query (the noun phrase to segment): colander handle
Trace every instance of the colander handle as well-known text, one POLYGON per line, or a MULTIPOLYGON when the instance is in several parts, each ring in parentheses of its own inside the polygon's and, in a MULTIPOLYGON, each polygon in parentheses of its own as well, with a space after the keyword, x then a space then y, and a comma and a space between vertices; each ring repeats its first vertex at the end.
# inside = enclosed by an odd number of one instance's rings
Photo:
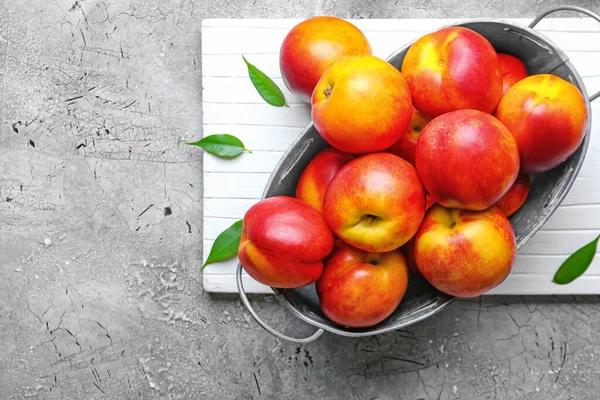
POLYGON ((274 336, 280 339, 295 343, 304 344, 312 342, 319 338, 324 332, 324 330, 320 328, 312 335, 306 338, 298 338, 290 337, 279 332, 265 323, 257 314, 255 310, 253 309, 245 292, 242 280, 242 267, 240 263, 238 263, 236 274, 236 278, 238 289, 242 302, 251 315, 258 324, 274 336))
MULTIPOLYGON (((559 6, 545 11, 539 15, 529 24, 529 28, 533 28, 543 19, 550 14, 559 11, 573 11, 577 12, 582 13, 600 22, 600 15, 593 12, 584 8, 577 6, 563 5, 565 6, 559 6)), ((588 98, 590 102, 600 97, 600 90, 588 98)))

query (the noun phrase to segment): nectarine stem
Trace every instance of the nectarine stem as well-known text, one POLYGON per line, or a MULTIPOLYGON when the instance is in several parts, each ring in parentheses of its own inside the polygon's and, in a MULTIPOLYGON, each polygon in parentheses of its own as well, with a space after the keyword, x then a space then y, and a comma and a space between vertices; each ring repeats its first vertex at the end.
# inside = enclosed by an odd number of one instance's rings
POLYGON ((326 89, 323 91, 325 92, 323 92, 326 97, 329 98, 332 92, 333 88, 332 86, 328 85, 326 89))

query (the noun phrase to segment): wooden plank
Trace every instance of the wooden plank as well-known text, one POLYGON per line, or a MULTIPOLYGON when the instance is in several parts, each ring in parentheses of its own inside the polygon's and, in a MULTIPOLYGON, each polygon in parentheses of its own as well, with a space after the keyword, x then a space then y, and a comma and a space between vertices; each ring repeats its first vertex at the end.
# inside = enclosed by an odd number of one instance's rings
MULTIPOLYGON (((592 230, 596 229, 600 230, 600 204, 587 204, 589 205, 560 206, 550 218, 544 226, 544 230, 592 230)), ((241 219, 249 208, 260 199, 206 199, 204 206, 204 217, 227 217, 241 219)))
POLYGON ((254 172, 259 173, 270 173, 275 167, 284 153, 281 151, 260 151, 254 150, 252 154, 245 153, 231 160, 225 160, 215 157, 206 156, 204 164, 205 171, 210 172, 237 172, 250 173, 254 172), (261 162, 256 162, 258 158, 261 162))
MULTIPOLYGON (((249 172, 266 173, 271 173, 284 154, 284 151, 275 151, 253 150, 253 154, 245 153, 234 159, 228 160, 212 156, 206 156, 204 164, 205 172, 249 173, 249 172)), ((589 180, 600 182, 595 176, 595 172, 600 168, 600 149, 592 148, 588 148, 588 152, 586 159, 579 176, 583 180, 589 183, 589 180)))
POLYGON ((302 131, 304 130, 305 126, 299 127, 282 127, 272 126, 250 125, 222 123, 223 124, 208 124, 204 125, 204 136, 220 133, 228 133, 236 136, 244 143, 247 148, 253 151, 279 151, 283 153, 302 131))
MULTIPOLYGON (((509 275, 502 284, 488 292, 485 296, 525 294, 538 295, 549 295, 556 294, 568 287, 568 294, 573 295, 594 295, 598 294, 598 287, 600 284, 600 276, 596 275, 587 275, 582 277, 566 286, 560 286, 552 283, 552 275, 541 275, 537 274, 525 275, 518 275, 509 275)), ((235 280, 235 276, 228 274, 220 275, 205 275, 203 278, 203 285, 205 290, 216 293, 237 293, 237 288, 235 280)), ((272 290, 268 287, 257 282, 248 277, 244 281, 245 288, 247 293, 262 294, 273 294, 272 290)))
POLYGON ((261 197, 270 175, 269 173, 251 173, 247 174, 239 173, 204 172, 204 198, 230 198, 257 199, 261 197))
MULTIPOLYGON (((544 227, 520 249, 519 254, 526 255, 547 255, 568 256, 584 244, 589 242, 595 238, 600 230, 600 226, 596 216, 596 227, 589 229, 584 229, 568 230, 564 229, 558 230, 549 230, 544 227)), ((228 218, 216 217, 204 217, 204 240, 214 240, 224 230, 239 218, 233 217, 228 218)))
MULTIPOLYGON (((568 287, 568 294, 597 294, 600 281, 600 260, 596 258, 585 275, 567 286, 560 286, 552 283, 553 275, 563 259, 562 257, 553 257, 545 259, 541 257, 534 258, 526 256, 519 256, 511 273, 501 285, 487 293, 488 295, 535 294, 556 294, 568 287)), ((233 287, 237 293, 237 287, 235 281, 235 270, 237 266, 237 259, 233 259, 224 263, 220 271, 208 271, 210 264, 205 270, 203 278, 204 284, 214 288, 211 292, 232 292, 233 287)), ((248 293, 272 293, 270 288, 253 280, 244 272, 244 284, 248 293)))
POLYGON ((304 104, 291 104, 290 107, 275 107, 263 102, 254 104, 220 103, 204 103, 203 107, 204 123, 209 124, 225 123, 232 124, 237 124, 285 127, 293 127, 304 128, 310 121, 310 107, 304 104))
MULTIPOLYGON (((203 41, 203 54, 228 54, 240 56, 242 54, 247 55, 248 60, 254 64, 250 57, 259 54, 277 54, 289 29, 276 29, 269 27, 253 29, 251 36, 245 27, 205 27, 202 34, 220 38, 218 40, 206 41, 206 46, 203 41)), ((377 31, 363 30, 365 35, 371 44, 374 53, 390 54, 402 46, 415 40, 427 32, 427 30, 409 31, 377 31)), ((590 32, 547 31, 542 34, 564 51, 600 51, 600 41, 590 41, 590 32)))
POLYGON ((210 198, 204 200, 204 217, 225 217, 241 219, 249 208, 259 200, 257 199, 233 199, 229 198, 221 199, 214 199, 210 198))
MULTIPOLYGON (((596 275, 587 275, 583 276, 566 286, 560 286, 552 283, 552 275, 541 275, 537 274, 525 275, 516 275, 509 275, 502 284, 488 292, 485 296, 525 294, 536 295, 550 295, 564 292, 568 287, 568 291, 564 294, 577 295, 597 295, 600 284, 600 276, 596 275)), ((237 286, 235 280, 235 276, 230 274, 223 274, 219 275, 203 275, 203 286, 207 291, 217 293, 237 293, 237 286)), ((273 294, 272 290, 267 286, 261 284, 248 277, 244 278, 244 285, 247 293, 262 294, 273 294)))
MULTIPOLYGON (((525 275, 538 274, 542 276, 553 276, 562 263, 568 257, 565 255, 543 255, 537 256, 522 254, 518 254, 515 263, 512 268, 511 275, 525 275)), ((229 274, 234 275, 239 260, 236 257, 219 263, 219 268, 210 268, 214 265, 209 264, 202 273, 216 275, 229 274)), ((586 276, 595 275, 600 276, 600 257, 596 257, 586 272, 586 276)), ((210 248, 215 241, 210 240, 203 241, 205 248, 210 248)), ((204 256, 203 262, 207 259, 204 256)))
POLYGON ((544 226, 544 230, 577 229, 598 229, 600 232, 600 204, 589 204, 583 205, 563 206, 559 207, 544 226))
MULTIPOLYGON (((277 127, 298 128, 301 130, 307 126, 311 120, 311 113, 310 106, 304 103, 300 104, 291 104, 290 107, 275 107, 263 102, 251 103, 228 103, 224 102, 214 103, 205 102, 203 106, 205 124, 218 124, 223 123, 232 124, 238 124, 252 126, 277 127)), ((600 77, 589 78, 584 82, 591 93, 600 87, 600 77)), ((592 108, 592 110, 597 112, 600 108, 600 103, 594 102, 592 108)), ((592 128, 595 132, 600 130, 600 126, 592 124, 592 128)))
MULTIPOLYGON (((206 266, 203 270, 203 275, 221 275, 225 274, 234 275, 238 263, 238 259, 239 258, 236 257, 220 262, 217 264, 210 264, 206 266)), ((206 240, 202 242, 208 246, 207 249, 210 249, 210 247, 214 241, 212 240, 206 240)), ((208 254, 206 252, 203 256, 203 263, 205 262, 208 254)))
MULTIPOLYGON (((444 25, 454 23, 465 19, 405 19, 401 20, 395 19, 347 19, 362 30, 369 30, 396 31, 398 30, 419 32, 434 29, 444 25)), ((203 29, 213 27, 236 28, 241 27, 245 28, 258 29, 272 28, 284 30, 288 30, 304 19, 274 19, 267 22, 263 19, 245 19, 241 20, 233 19, 209 19, 203 20, 202 25, 203 29)), ((515 22, 524 24, 529 22, 532 18, 513 19, 515 22)))
POLYGON ((599 73, 600 59, 600 52, 583 52, 571 51, 567 53, 567 54, 571 62, 575 68, 582 78, 597 77, 599 73))
MULTIPOLYGON (((514 265, 511 274, 519 275, 536 274, 553 276, 560 266, 568 256, 564 255, 547 255, 535 256, 523 254, 518 254, 514 265)), ((600 275, 600 258, 595 258, 585 275, 600 275)))
MULTIPOLYGON (((208 198, 232 198, 259 199, 262 195, 271 173, 236 173, 206 172, 204 184, 204 196, 208 198)), ((578 177, 574 183, 572 188, 563 202, 565 205, 588 204, 594 203, 596 199, 600 198, 600 185, 596 185, 599 180, 582 178, 578 177)))
MULTIPOLYGON (((247 76, 241 77, 211 77, 211 79, 207 79, 204 85, 203 96, 203 101, 206 103, 229 104, 233 103, 240 104, 264 104, 264 100, 259 95, 247 76)), ((287 102, 291 105, 302 105, 306 104, 290 93, 285 86, 282 79, 276 77, 273 82, 277 83, 284 93, 287 102)), ((593 76, 582 76, 584 83, 588 89, 600 86, 600 74, 596 69, 593 76)), ((600 62, 600 52, 596 53, 590 53, 598 56, 600 62)))
MULTIPOLYGON (((237 293, 237 285, 235 275, 230 274, 214 275, 209 275, 203 274, 203 286, 206 291, 213 293, 230 293, 234 292, 237 293)), ((260 294, 273 294, 273 291, 268 287, 257 282, 246 274, 244 273, 242 277, 244 288, 247 293, 260 294)))
MULTIPOLYGON (((469 18, 451 18, 446 19, 347 19, 362 30, 367 30, 394 31, 399 30, 420 32, 439 28, 441 26, 455 23, 459 21, 463 21, 472 20, 469 18)), ((202 28, 217 27, 239 27, 263 29, 266 27, 272 28, 289 29, 304 19, 272 19, 267 21, 263 19, 206 19, 202 21, 202 28)), ((596 20, 586 17, 553 18, 549 17, 541 21, 535 28, 535 30, 543 31, 600 32, 600 26, 596 20)), ((534 15, 522 18, 501 18, 495 19, 523 25, 526 26, 534 19, 534 15)))
MULTIPOLYGON (((207 79, 203 85, 203 102, 208 103, 230 103, 234 102, 238 104, 251 103, 257 103, 264 104, 264 100, 260 96, 245 72, 246 76, 234 77, 214 77, 209 80, 207 79)), ((305 104, 289 92, 281 78, 273 78, 273 80, 282 90, 288 104, 305 104)), ((226 56, 217 56, 217 58, 229 58, 226 56)))
POLYGON ((510 274, 502 284, 488 292, 487 295, 513 295, 517 294, 522 295, 528 294, 537 295, 567 294, 574 295, 599 294, 598 288, 600 284, 600 276, 596 275, 585 275, 567 285, 558 285, 552 282, 553 273, 548 275, 532 274, 527 275, 521 274, 510 274))
MULTIPOLYGON (((213 27, 204 29, 203 34, 221 38, 219 41, 209 41, 205 47, 203 44, 203 53, 208 55, 213 54, 233 54, 237 55, 244 54, 250 62, 254 64, 251 57, 257 54, 261 54, 278 53, 282 42, 288 32, 288 29, 274 29, 270 28, 262 29, 252 29, 252 35, 248 35, 245 28, 226 27, 226 28, 213 27)), ((407 43, 411 42, 422 36, 425 31, 363 31, 372 46, 374 52, 381 52, 390 53, 407 43)))

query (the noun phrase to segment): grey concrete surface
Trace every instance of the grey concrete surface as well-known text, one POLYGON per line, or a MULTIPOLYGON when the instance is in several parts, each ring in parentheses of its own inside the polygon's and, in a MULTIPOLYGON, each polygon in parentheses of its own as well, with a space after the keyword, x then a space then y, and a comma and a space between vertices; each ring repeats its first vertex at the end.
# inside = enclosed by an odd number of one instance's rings
MULTIPOLYGON (((1 0, 0 11, 0 399, 417 399, 597 400, 600 392, 600 301, 599 297, 492 298, 458 301, 442 313, 406 330, 370 338, 348 339, 325 334, 318 342, 304 346, 279 343, 255 324, 235 296, 210 296, 201 287, 201 152, 183 145, 181 138, 201 136, 200 22, 208 17, 307 17, 318 13, 358 18, 396 17, 528 16, 562 1, 453 1, 209 0, 1 0)), ((266 296, 254 297, 257 309, 273 324, 296 336, 311 332, 266 296)), ((594 0, 570 1, 600 12, 600 3, 594 0)))

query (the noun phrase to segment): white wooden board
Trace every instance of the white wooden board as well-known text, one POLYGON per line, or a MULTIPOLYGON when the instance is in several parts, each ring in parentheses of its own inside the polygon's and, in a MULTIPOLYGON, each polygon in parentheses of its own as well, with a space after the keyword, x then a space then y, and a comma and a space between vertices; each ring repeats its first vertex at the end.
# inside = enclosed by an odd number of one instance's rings
MULTIPOLYGON (((230 133, 240 138, 254 154, 244 154, 233 160, 222 160, 207 153, 204 157, 204 214, 203 247, 205 260, 216 236, 235 221, 242 218, 248 208, 259 200, 270 174, 285 150, 310 121, 310 108, 289 93, 282 82, 278 64, 279 47, 288 30, 302 20, 207 19, 202 22, 202 40, 203 134, 230 133), (290 108, 271 107, 262 100, 249 81, 242 54, 276 81, 285 93, 290 108)), ((585 163, 567 198, 541 231, 520 250, 512 272, 503 284, 489 294, 600 294, 600 256, 596 258, 586 275, 569 285, 559 286, 551 282, 553 274, 565 258, 582 245, 592 240, 600 231, 600 99, 593 106, 592 138, 585 163)), ((590 94, 600 90, 600 24, 590 19, 563 18, 543 20, 536 28, 565 51, 582 77, 590 94)), ((352 20, 368 37, 376 56, 386 58, 398 48, 423 34, 459 20, 386 19, 382 20, 352 20)), ((209 292, 237 292, 235 274, 236 258, 226 262, 208 265, 203 272, 204 289, 209 292)), ((245 276, 245 288, 252 293, 271 293, 270 289, 245 276)), ((532 18, 507 20, 526 25, 532 18)))

